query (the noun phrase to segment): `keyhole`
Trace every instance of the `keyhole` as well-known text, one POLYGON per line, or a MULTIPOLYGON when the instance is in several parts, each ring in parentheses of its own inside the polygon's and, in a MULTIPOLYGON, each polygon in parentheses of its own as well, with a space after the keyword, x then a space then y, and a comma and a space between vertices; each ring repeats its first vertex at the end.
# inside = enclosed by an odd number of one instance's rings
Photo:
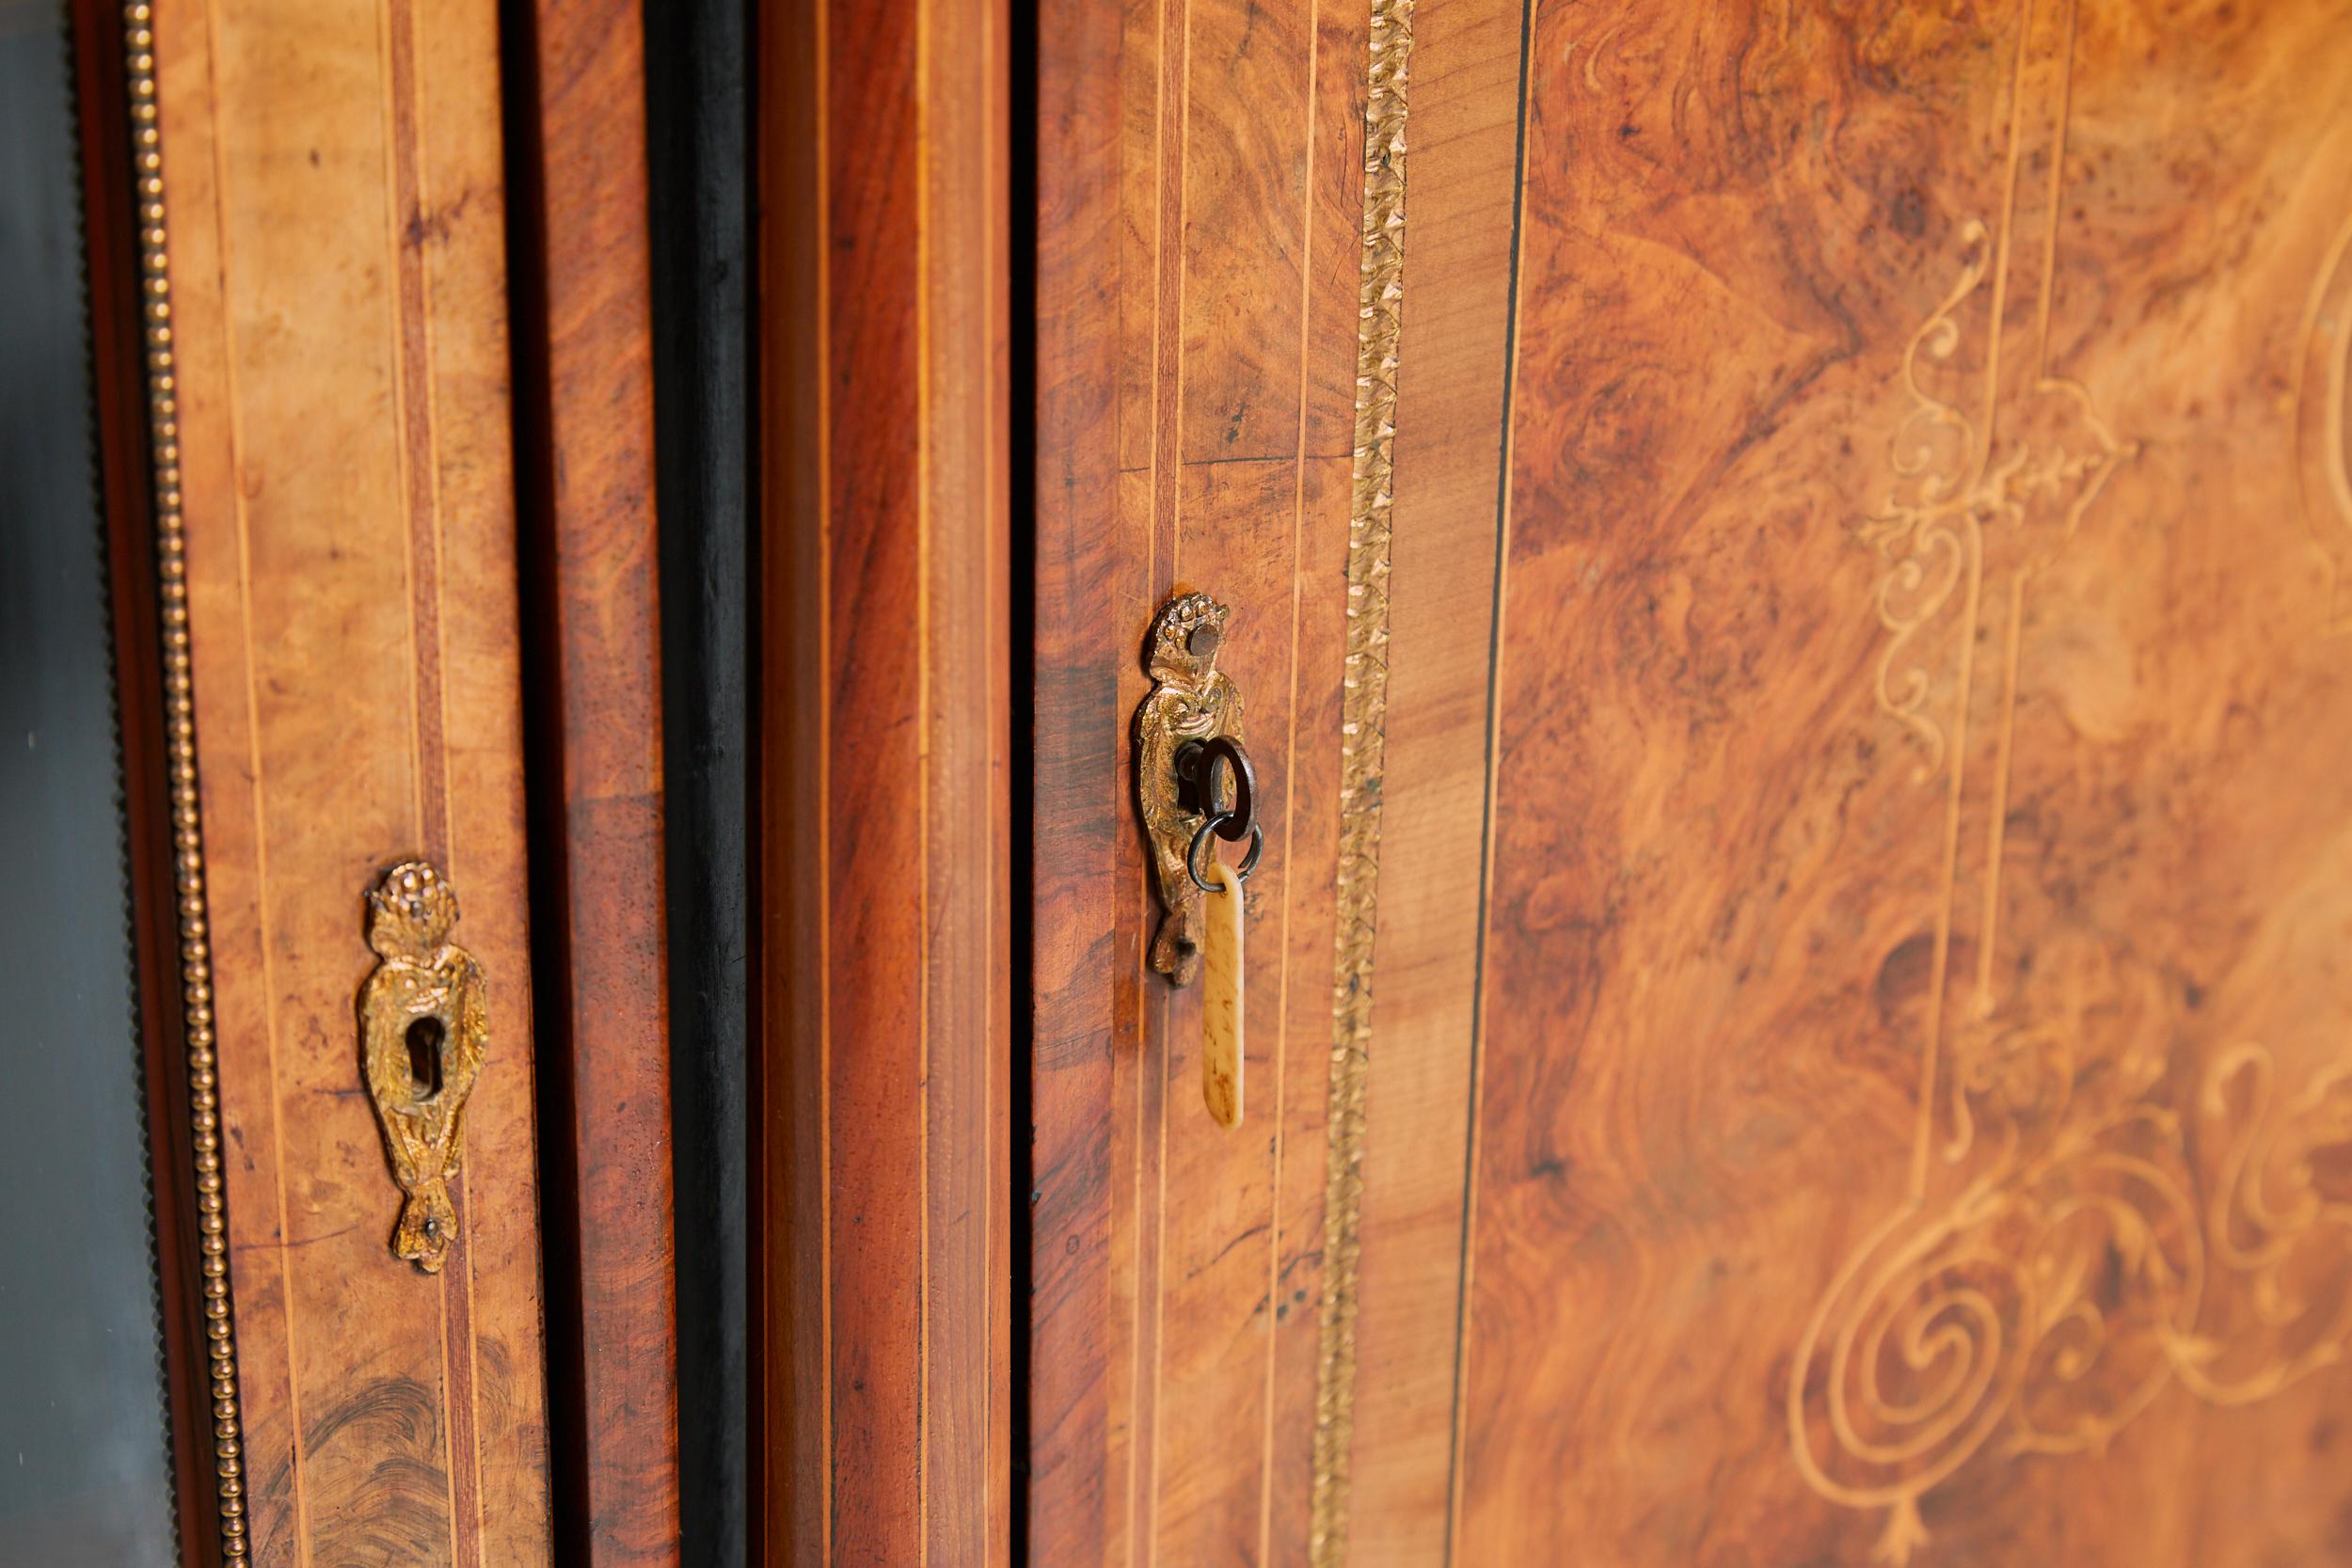
POLYGON ((405 1034, 414 1091, 421 1098, 431 1098, 438 1095, 443 1085, 442 1046, 446 1030, 438 1018, 428 1016, 413 1020, 405 1034))

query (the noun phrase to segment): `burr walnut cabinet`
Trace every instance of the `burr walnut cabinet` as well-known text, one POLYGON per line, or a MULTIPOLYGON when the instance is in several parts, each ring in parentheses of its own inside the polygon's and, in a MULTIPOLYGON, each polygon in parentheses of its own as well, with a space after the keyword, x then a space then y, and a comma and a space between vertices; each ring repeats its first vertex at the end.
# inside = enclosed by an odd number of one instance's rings
POLYGON ((2344 0, 0 0, 0 789, 11 842, 0 1184, 0 1561, 497 1568, 2260 1568, 2352 1560, 2352 17, 2344 0))

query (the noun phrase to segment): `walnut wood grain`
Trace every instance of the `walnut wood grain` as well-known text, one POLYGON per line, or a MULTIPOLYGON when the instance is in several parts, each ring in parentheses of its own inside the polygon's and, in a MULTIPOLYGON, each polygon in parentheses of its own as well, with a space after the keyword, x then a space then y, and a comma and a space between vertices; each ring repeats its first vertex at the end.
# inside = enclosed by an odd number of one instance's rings
POLYGON ((501 1565, 549 1560, 520 734, 495 18, 490 8, 175 4, 159 5, 154 22, 169 198, 195 696, 227 1171, 253 1558, 265 1565, 361 1559, 501 1565), (389 1251, 395 1194, 358 1078, 354 999, 369 962, 358 895, 385 864, 421 852, 444 866, 461 893, 467 942, 489 976, 490 1058, 469 1107, 459 1243, 439 1277, 422 1276, 389 1251))
POLYGON ((1400 352, 1391 609, 1391 646, 1372 1063, 1368 1071, 1355 1437, 1348 1467, 1350 1563, 1413 1564, 1445 1561, 1454 1466, 1461 1267, 1468 1132, 1483 883, 1501 471, 1518 173, 1523 0, 1418 0, 1414 13, 1404 318, 1400 352))
POLYGON ((1034 1561, 1282 1561, 1303 1535, 1311 1426, 1324 1113, 1330 1033, 1332 832, 1354 369, 1365 20, 1351 8, 1174 1, 1049 11, 1040 25, 1034 707, 1039 790, 1034 831, 1029 1555, 1034 1561), (1126 732, 1147 685, 1139 657, 1152 613, 1179 587, 1209 591, 1235 610, 1218 666, 1242 683, 1269 847, 1251 881, 1245 1017, 1249 1114, 1237 1132, 1217 1129, 1200 1100, 1200 988, 1172 990, 1141 961, 1155 916, 1135 821, 1126 732))
POLYGON ((2352 220, 2352 48, 2337 6, 2031 2, 1991 8, 1541 6, 1534 21, 1467 1361, 1455 1561, 1710 1565, 2316 1562, 2344 1553, 2346 1323, 2344 895, 2352 835, 2352 713, 2334 586, 2343 552, 2343 240, 2352 220), (2263 1247, 2294 1287, 2265 1295, 2263 1247))
POLYGON ((567 1563, 675 1564, 681 1551, 658 547, 654 481, 651 272, 642 12, 619 0, 543 0, 518 20, 508 119, 516 145, 517 404, 533 677, 527 690, 533 804, 550 1282, 549 1341, 555 1395, 559 1553, 567 1563))
MULTIPOLYGON (((2340 1337, 2352 1330, 2342 995, 2326 953, 2342 931, 2347 719, 2333 667, 2352 551, 2344 372, 2352 309, 2352 58, 2316 2, 2261 8, 2033 1, 1991 11, 1544 7, 1425 0, 1415 8, 1383 841, 1364 1180, 1349 1561, 1720 1563, 2314 1560, 2339 1547, 2340 1337), (1913 1339, 1839 1362, 1840 1330, 1905 1279, 1932 1301, 1913 1339), (1987 1351, 1979 1296, 2008 1335, 1982 1404, 1953 1380, 1987 1351)), ((1282 1322, 1320 1290, 1321 1071, 1251 1060, 1291 1098, 1271 1148, 1202 1145, 1188 1125, 1193 1006, 1141 967, 1151 911, 1121 773, 1142 625, 1180 582, 1235 605, 1228 650, 1290 862, 1267 861, 1291 974, 1328 974, 1332 827, 1353 300, 1316 316, 1359 193, 1313 138, 1361 120, 1355 8, 1138 3, 1048 12, 1040 76, 1035 898, 1029 1553, 1039 1562, 1303 1561, 1314 1341, 1282 1322), (1288 581, 1292 615, 1273 643, 1240 641, 1255 601, 1288 581), (1279 205, 1294 187, 1335 215, 1333 241, 1279 205), (1255 670, 1295 671, 1276 723, 1255 670), (1286 481, 1296 511, 1288 541, 1266 524, 1286 481)), ((1328 1041, 1329 1001, 1291 980, 1272 1030, 1328 1041)))
POLYGON ((1127 888, 1141 893, 1141 862, 1122 863, 1120 837, 1131 819, 1119 788, 1121 714, 1111 518, 1128 488, 1119 462, 1121 372, 1118 327, 1129 301, 1102 280, 1102 258, 1116 252, 1124 269, 1137 243, 1120 219, 1119 136, 1131 108, 1120 90, 1120 52, 1130 11, 1080 0, 1047 0, 1040 7, 1035 214, 1035 447, 1033 466, 1031 924, 1028 1013, 1028 1298, 1021 1304, 1028 1338, 1023 1532, 1029 1562, 1109 1562, 1114 1516, 1123 1520, 1124 1477, 1111 1466, 1110 1384, 1124 1339, 1112 1310, 1125 1281, 1113 1256, 1114 996, 1145 961, 1134 911, 1122 917, 1120 864, 1134 865, 1127 888))
POLYGON ((757 800, 760 906, 755 982, 754 1557, 763 1563, 1007 1561, 1009 1520, 1009 809, 1007 792, 1010 665, 1007 363, 1009 150, 1008 13, 993 0, 917 0, 880 7, 811 0, 763 25, 760 96, 762 425, 757 800))

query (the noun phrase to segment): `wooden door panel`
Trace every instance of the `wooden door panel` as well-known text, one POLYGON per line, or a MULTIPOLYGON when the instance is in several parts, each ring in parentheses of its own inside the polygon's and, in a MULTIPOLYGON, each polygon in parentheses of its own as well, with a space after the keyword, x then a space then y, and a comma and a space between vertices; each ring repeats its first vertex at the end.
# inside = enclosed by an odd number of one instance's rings
MULTIPOLYGON (((1334 317, 1344 271, 1314 258, 1335 236, 1317 196, 1315 35, 1308 13, 1216 5, 1129 8, 1124 220, 1133 233, 1122 277, 1153 284, 1120 345, 1120 612, 1106 628, 1119 680, 1112 745, 1123 755, 1128 719, 1147 690, 1137 626, 1181 588, 1200 588, 1236 607, 1221 664, 1244 684, 1248 730, 1262 755, 1283 754, 1259 776, 1269 820, 1285 820, 1293 788, 1285 746, 1295 708, 1336 684, 1332 645, 1303 641, 1294 619, 1311 470, 1317 499, 1344 504, 1324 455, 1344 448, 1345 431, 1308 428, 1304 387, 1339 374, 1346 338, 1334 317), (1321 669, 1295 662, 1301 648, 1326 654, 1321 669)), ((1311 1316, 1285 1307, 1284 1230, 1296 1237, 1297 1209, 1283 1203, 1291 1085, 1286 1023, 1309 979, 1255 986, 1246 999, 1254 1125, 1228 1137, 1208 1121, 1199 1097, 1200 998, 1138 966, 1116 989, 1115 1032, 1134 1044, 1113 1057, 1111 1249, 1132 1260, 1133 1293, 1114 1308, 1114 1466, 1126 1474, 1110 1512, 1108 1550, 1137 1560, 1258 1560, 1273 1504, 1274 1357, 1311 1331, 1311 1316)), ((1291 864, 1271 858, 1250 888, 1264 944, 1311 941, 1328 905, 1290 909, 1291 864)), ((1148 895, 1119 900, 1120 952, 1142 955, 1159 918, 1148 895)), ((1140 847, 1123 839, 1120 852, 1142 892, 1140 847)))
POLYGON ((1055 59, 1041 105, 1037 767, 1031 1432, 1034 1473, 1027 1528, 1038 1560, 1098 1562, 1304 1560, 1309 1504, 1333 964, 1339 752, 1368 12, 1324 7, 1153 3, 1048 8, 1040 29, 1055 59), (1158 912, 1147 884, 1126 759, 1150 618, 1180 587, 1209 592, 1234 610, 1221 665, 1241 684, 1270 847, 1252 882, 1247 1123, 1222 1132, 1200 1103, 1199 987, 1175 990, 1144 964, 1158 912))
POLYGON ((1464 1560, 1531 1561, 1572 1538, 1609 1562, 2311 1562, 2336 1544, 2347 1301, 2342 870, 2352 848, 2352 692, 2343 685, 2334 576, 2345 517, 2321 482, 2342 454, 2342 236, 2352 211, 2352 58, 2337 7, 2190 8, 2030 0, 1979 8, 1540 8, 1533 26, 1496 758, 1497 779, 1459 1481, 1464 1560))
POLYGON ((242 1533, 261 1564, 340 1560, 517 1564, 548 1561, 548 1510, 521 784, 520 703, 495 22, 491 7, 164 5, 152 22, 169 238, 152 235, 168 271, 176 402, 159 404, 159 509, 183 515, 200 824, 183 822, 203 900, 190 940, 210 946, 235 1354, 230 1395, 243 1432, 242 1533), (359 1069, 355 997, 372 967, 360 897, 387 864, 422 854, 446 870, 463 903, 456 934, 488 977, 489 1056, 467 1110, 458 1244, 438 1275, 422 1275, 387 1244, 401 1205, 359 1069))
POLYGON ((1029 1542, 1036 1561, 1605 1562, 2309 1562, 2336 1548, 2339 1355, 2352 1322, 2340 938, 2352 727, 2334 673, 2352 531, 2343 323, 2352 311, 2352 49, 2322 0, 2259 8, 2040 0, 1966 8, 1652 7, 1434 0, 1224 9, 1184 3, 1046 20, 1040 114, 1037 962, 1029 1542), (1231 653, 1282 828, 1252 919, 1284 933, 1253 952, 1252 1073, 1282 1095, 1274 1125, 1222 1144, 1189 1122, 1192 1006, 1141 963, 1153 911, 1132 823, 1123 727, 1145 686, 1134 654, 1155 605, 1180 582, 1235 603, 1231 653), (1289 589, 1287 632, 1255 630, 1253 605, 1289 589), (1306 228, 1277 199, 1304 168, 1306 228))

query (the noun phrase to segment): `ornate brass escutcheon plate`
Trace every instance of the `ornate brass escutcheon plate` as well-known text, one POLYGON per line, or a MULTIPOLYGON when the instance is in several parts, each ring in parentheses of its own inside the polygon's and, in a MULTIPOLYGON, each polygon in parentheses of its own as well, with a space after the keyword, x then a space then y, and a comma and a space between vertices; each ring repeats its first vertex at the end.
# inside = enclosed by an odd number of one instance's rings
POLYGON ((405 1198, 390 1244, 393 1252, 429 1274, 440 1272, 457 1234, 458 1219, 447 1184, 463 1164, 463 1112, 487 1052, 486 991, 481 967, 468 952, 448 940, 460 913, 454 890, 431 863, 415 860, 392 866, 367 895, 367 940, 380 960, 360 990, 358 1010, 364 1074, 382 1129, 392 1174, 405 1198))
POLYGON ((1243 1117, 1244 884, 1263 850, 1263 833, 1254 819, 1258 785, 1242 736, 1243 702, 1236 684, 1216 665, 1230 610, 1203 593, 1172 599, 1156 617, 1145 657, 1155 686, 1136 714, 1135 772, 1140 811, 1165 912, 1152 952, 1152 966, 1181 987, 1208 968, 1200 1054, 1204 1101, 1217 1124, 1231 1130, 1243 1117), (1237 866, 1216 857, 1216 841, 1249 846, 1237 866))
MULTIPOLYGON (((1233 680, 1216 666, 1230 610, 1205 594, 1192 593, 1173 598, 1156 616, 1146 652, 1146 666, 1155 684, 1136 714, 1135 774, 1138 801, 1164 912, 1152 951, 1152 966, 1179 986, 1190 983, 1200 972, 1203 942, 1202 888, 1190 865, 1193 847, 1219 803, 1200 798, 1209 782, 1184 764, 1198 755, 1197 749, 1217 740, 1228 741, 1237 756, 1243 736, 1243 699, 1233 680)), ((1245 836, 1249 824, 1242 818, 1230 837, 1245 836)))

